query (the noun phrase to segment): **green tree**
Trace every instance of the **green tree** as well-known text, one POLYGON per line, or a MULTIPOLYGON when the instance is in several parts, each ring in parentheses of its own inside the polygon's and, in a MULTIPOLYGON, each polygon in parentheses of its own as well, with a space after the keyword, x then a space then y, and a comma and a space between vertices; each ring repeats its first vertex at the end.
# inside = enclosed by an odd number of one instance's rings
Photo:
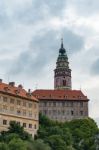
POLYGON ((19 135, 19 137, 23 140, 31 140, 31 138, 30 133, 29 135, 26 131, 25 133, 23 126, 19 126, 21 125, 17 123, 18 122, 12 121, 11 120, 8 132, 8 134, 14 133, 19 135))
POLYGON ((39 139, 33 142, 33 150, 51 150, 50 146, 49 145, 44 143, 43 140, 39 139))
POLYGON ((0 150, 9 150, 8 145, 4 143, 0 143, 0 150))
POLYGON ((26 145, 26 143, 20 139, 12 139, 9 143, 9 149, 12 150, 27 150, 26 145))
POLYGON ((65 142, 60 135, 51 135, 53 136, 49 136, 46 140, 49 144, 52 149, 53 150, 66 150, 67 147, 65 142))

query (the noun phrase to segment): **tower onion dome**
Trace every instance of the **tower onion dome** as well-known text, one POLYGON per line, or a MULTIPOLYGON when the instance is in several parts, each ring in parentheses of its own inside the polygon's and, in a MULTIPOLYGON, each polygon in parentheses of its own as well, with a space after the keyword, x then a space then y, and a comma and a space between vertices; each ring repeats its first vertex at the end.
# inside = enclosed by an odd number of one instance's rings
POLYGON ((60 47, 59 52, 62 56, 63 55, 67 52, 66 51, 63 45, 63 39, 61 39, 61 49, 60 47))

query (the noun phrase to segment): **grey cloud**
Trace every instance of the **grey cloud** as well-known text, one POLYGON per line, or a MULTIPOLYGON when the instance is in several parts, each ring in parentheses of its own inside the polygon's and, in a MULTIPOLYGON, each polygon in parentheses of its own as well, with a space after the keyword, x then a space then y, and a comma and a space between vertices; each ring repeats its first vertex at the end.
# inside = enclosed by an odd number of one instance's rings
POLYGON ((34 76, 34 78, 40 76, 44 71, 44 70, 48 64, 49 62, 50 64, 51 59, 54 55, 55 54, 55 50, 58 50, 55 47, 54 42, 56 38, 56 34, 53 32, 48 33, 50 32, 43 34, 45 35, 40 35, 32 39, 31 43, 30 44, 30 49, 21 53, 19 57, 14 62, 14 64, 9 71, 9 73, 11 73, 15 75, 22 73, 27 75, 28 74, 30 76, 34 76))
MULTIPOLYGON (((6 3, 6 1, 2 0, 0 0, 0 28, 1 32, 4 31, 5 31, 11 27, 12 27, 13 21, 14 23, 14 18, 12 18, 12 13, 10 14, 8 10, 8 6, 9 7, 6 3)), ((9 4, 10 6, 10 3, 9 4)))
MULTIPOLYGON (((13 62, 13 66, 10 68, 9 73, 15 75, 21 74, 25 74, 29 76, 32 76, 37 77, 42 75, 40 74, 43 74, 47 67, 51 62, 54 58, 56 60, 58 55, 58 51, 60 47, 60 40, 59 31, 50 30, 42 33, 37 33, 37 34, 32 40, 30 44, 30 46, 29 50, 25 51, 23 51, 17 59, 13 62)), ((80 36, 73 33, 67 29, 65 29, 63 30, 65 34, 64 35, 64 46, 65 48, 67 44, 72 50, 72 53, 78 51, 80 51, 83 46, 83 38, 80 37, 80 36)))
POLYGON ((48 0, 44 0, 43 2, 38 0, 35 0, 35 8, 39 8, 37 7, 40 6, 42 10, 43 6, 47 6, 47 8, 51 15, 52 13, 53 17, 54 15, 59 16, 60 16, 64 9, 66 5, 66 0, 60 0, 62 1, 58 0, 53 0, 55 1, 51 0, 50 1, 48 0))
POLYGON ((99 75, 99 57, 93 64, 91 68, 91 73, 95 75, 99 75))
POLYGON ((66 0, 54 0, 54 1, 52 0, 48 1, 50 0, 45 0, 41 1, 37 0, 33 0, 32 5, 29 7, 19 7, 15 13, 15 14, 14 18, 15 17, 20 21, 22 21, 26 23, 35 23, 36 21, 40 21, 45 19, 49 20, 48 19, 50 16, 52 17, 55 16, 59 17, 63 15, 63 12, 65 8, 66 4, 66 0))
POLYGON ((74 33, 73 32, 73 31, 65 29, 63 29, 63 33, 64 37, 63 35, 64 39, 65 47, 66 47, 69 54, 73 54, 77 52, 78 52, 83 49, 85 42, 85 40, 83 36, 78 35, 74 33))
POLYGON ((98 13, 99 13, 99 1, 97 0, 71 0, 67 2, 69 3, 68 4, 74 8, 75 8, 77 12, 81 15, 88 16, 93 15, 95 12, 95 14, 98 13))

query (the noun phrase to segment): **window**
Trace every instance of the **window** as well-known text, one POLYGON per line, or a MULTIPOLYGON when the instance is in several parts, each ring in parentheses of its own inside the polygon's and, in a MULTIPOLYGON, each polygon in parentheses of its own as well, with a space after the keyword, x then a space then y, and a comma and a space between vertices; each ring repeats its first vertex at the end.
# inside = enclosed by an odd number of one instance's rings
POLYGON ((83 111, 80 111, 80 115, 82 116, 83 115, 83 111))
POLYGON ((68 108, 69 106, 69 102, 67 100, 66 105, 68 108))
POLYGON ((34 104, 34 108, 38 107, 36 106, 38 105, 34 104))
POLYGON ((57 114, 57 110, 53 110, 53 115, 56 115, 57 114))
POLYGON ((3 97, 3 102, 7 102, 7 97, 3 97))
POLYGON ((7 120, 3 120, 3 125, 7 125, 7 120))
POLYGON ((17 105, 21 105, 21 101, 19 100, 17 100, 17 105))
POLYGON ((60 110, 58 110, 58 115, 60 115, 60 110))
POLYGON ((26 110, 23 110, 23 116, 26 116, 26 110))
POLYGON ((32 111, 29 111, 29 117, 32 117, 32 111))
POLYGON ((26 128, 26 123, 23 123, 23 127, 26 128))
POLYGON ((64 109, 62 112, 62 115, 66 114, 65 113, 64 109))
POLYGON ((26 107, 26 102, 23 102, 23 106, 26 107))
POLYGON ((29 124, 29 128, 32 128, 32 124, 29 124))
POLYGON ((21 111, 19 110, 17 110, 17 114, 20 115, 21 113, 21 111))
POLYGON ((51 106, 51 102, 49 102, 49 106, 51 106))
POLYGON ((52 96, 50 93, 49 97, 51 98, 52 96))
POLYGON ((18 125, 20 125, 20 122, 17 122, 18 125))
POLYGON ((70 110, 67 110, 67 114, 68 116, 70 112, 68 111, 70 110))
POLYGON ((32 108, 32 103, 29 103, 29 108, 32 108))
POLYGON ((49 115, 51 115, 51 110, 49 110, 49 115))
POLYGON ((0 111, 2 111, 2 106, 0 104, 0 111))
POLYGON ((63 80, 63 86, 66 86, 66 80, 63 80))
POLYGON ((56 102, 53 102, 53 106, 55 107, 56 106, 56 102))
POLYGON ((14 104, 14 99, 10 99, 10 103, 13 104, 14 104))
POLYGON ((71 111, 71 115, 74 115, 74 111, 71 111))
POLYGON ((10 107, 10 111, 14 111, 14 107, 12 107, 14 106, 10 107))
POLYGON ((37 118, 37 113, 36 114, 35 112, 34 117, 37 118))
POLYGON ((7 106, 5 105, 3 105, 3 110, 7 110, 7 106))
POLYGON ((43 111, 45 115, 47 114, 47 110, 45 110, 43 111))
POLYGON ((47 103, 45 101, 44 104, 45 108, 47 105, 47 103))
POLYGON ((73 107, 73 102, 70 102, 70 107, 73 107))
POLYGON ((35 130, 37 127, 35 123, 34 128, 35 130))
POLYGON ((64 107, 65 106, 65 102, 62 102, 62 106, 64 107))
POLYGON ((83 107, 83 102, 80 102, 80 107, 83 107))

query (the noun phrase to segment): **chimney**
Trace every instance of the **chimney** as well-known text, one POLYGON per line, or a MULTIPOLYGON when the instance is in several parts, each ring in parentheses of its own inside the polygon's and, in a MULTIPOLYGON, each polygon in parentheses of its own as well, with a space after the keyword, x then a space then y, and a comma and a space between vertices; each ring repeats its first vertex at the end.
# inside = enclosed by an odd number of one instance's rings
POLYGON ((15 82, 9 82, 9 85, 13 87, 15 86, 15 82))
POLYGON ((32 90, 28 89, 28 93, 31 93, 31 91, 32 90))
POLYGON ((23 87, 20 83, 18 86, 19 89, 23 89, 23 87))
POLYGON ((32 93, 31 94, 31 89, 28 89, 27 96, 31 97, 32 93))
POLYGON ((0 83, 2 83, 2 79, 0 79, 0 83))

